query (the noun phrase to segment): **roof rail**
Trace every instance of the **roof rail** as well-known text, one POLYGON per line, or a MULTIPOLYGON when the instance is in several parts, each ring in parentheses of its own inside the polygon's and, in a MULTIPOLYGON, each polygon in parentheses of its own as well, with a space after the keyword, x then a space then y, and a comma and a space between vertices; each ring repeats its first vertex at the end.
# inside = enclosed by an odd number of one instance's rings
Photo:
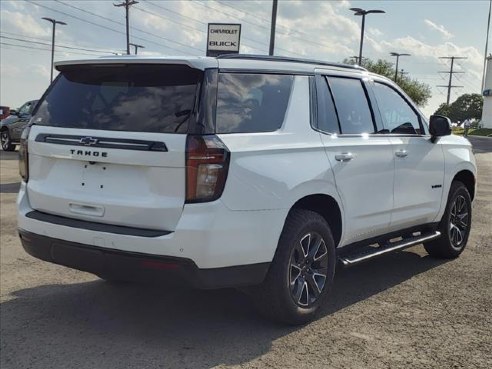
POLYGON ((326 66, 367 71, 366 69, 360 66, 340 63, 322 61, 318 60, 298 58, 293 57, 275 56, 264 55, 248 54, 225 54, 215 57, 218 59, 244 59, 266 61, 289 62, 301 63, 306 64, 313 64, 326 66))

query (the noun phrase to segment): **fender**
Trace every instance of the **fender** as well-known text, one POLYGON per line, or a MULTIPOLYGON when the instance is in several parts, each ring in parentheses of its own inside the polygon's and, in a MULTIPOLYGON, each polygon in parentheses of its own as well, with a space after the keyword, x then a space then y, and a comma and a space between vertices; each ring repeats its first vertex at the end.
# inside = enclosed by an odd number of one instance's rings
POLYGON ((444 183, 442 194, 440 210, 434 220, 438 222, 440 221, 444 213, 448 197, 451 184, 457 174, 462 171, 470 171, 476 179, 477 173, 477 169, 474 155, 469 141, 462 137, 452 135, 450 136, 445 136, 440 138, 439 142, 442 146, 444 155, 445 166, 444 183))

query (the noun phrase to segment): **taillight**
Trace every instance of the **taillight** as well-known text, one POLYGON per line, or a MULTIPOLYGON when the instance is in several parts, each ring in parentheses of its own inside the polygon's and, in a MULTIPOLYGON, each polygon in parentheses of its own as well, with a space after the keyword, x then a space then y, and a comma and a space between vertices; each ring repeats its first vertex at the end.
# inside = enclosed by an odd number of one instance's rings
POLYGON ((216 135, 188 135, 186 145, 186 202, 202 202, 213 201, 219 198, 222 194, 225 184, 227 176, 229 160, 229 151, 223 142, 216 135))
POLYGON ((23 131, 20 139, 19 152, 19 173, 23 180, 27 183, 29 178, 28 149, 28 139, 30 128, 29 124, 23 131))

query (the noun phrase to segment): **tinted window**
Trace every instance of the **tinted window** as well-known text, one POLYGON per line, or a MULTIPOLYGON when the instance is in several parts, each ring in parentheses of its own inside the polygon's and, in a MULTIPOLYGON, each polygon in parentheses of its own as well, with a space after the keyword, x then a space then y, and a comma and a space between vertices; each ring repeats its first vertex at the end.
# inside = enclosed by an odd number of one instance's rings
POLYGON ((376 82, 374 85, 374 92, 378 105, 379 110, 385 127, 390 133, 409 134, 419 134, 421 133, 418 115, 415 112, 403 98, 392 88, 386 85, 376 82))
POLYGON ((25 103, 21 108, 20 107, 18 112, 19 114, 20 115, 25 115, 30 114, 32 105, 31 102, 27 102, 29 103, 25 103))
POLYGON ((262 132, 274 131, 280 128, 283 122, 288 103, 293 82, 293 76, 285 75, 222 73, 219 76, 217 102, 216 129, 217 133, 262 132))
POLYGON ((342 134, 374 133, 374 126, 372 117, 365 91, 361 81, 357 79, 330 77, 328 79, 334 99, 341 127, 342 134))
POLYGON ((317 80, 318 118, 318 128, 324 132, 335 133, 340 133, 339 125, 337 116, 331 93, 324 77, 317 80))
POLYGON ((80 128, 125 131, 165 132, 187 133, 189 119, 193 112, 198 82, 202 79, 202 72, 184 66, 142 65, 114 65, 112 66, 78 66, 65 68, 56 82, 38 108, 33 121, 37 124, 71 128, 80 128))

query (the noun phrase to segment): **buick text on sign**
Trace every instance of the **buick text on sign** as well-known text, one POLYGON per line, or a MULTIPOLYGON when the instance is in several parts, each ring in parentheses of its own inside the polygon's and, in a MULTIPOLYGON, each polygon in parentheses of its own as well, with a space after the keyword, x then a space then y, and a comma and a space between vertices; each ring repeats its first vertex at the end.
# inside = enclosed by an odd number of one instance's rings
POLYGON ((240 45, 241 24, 227 24, 209 23, 208 26, 207 49, 207 56, 217 56, 222 54, 235 53, 239 53, 240 45))

